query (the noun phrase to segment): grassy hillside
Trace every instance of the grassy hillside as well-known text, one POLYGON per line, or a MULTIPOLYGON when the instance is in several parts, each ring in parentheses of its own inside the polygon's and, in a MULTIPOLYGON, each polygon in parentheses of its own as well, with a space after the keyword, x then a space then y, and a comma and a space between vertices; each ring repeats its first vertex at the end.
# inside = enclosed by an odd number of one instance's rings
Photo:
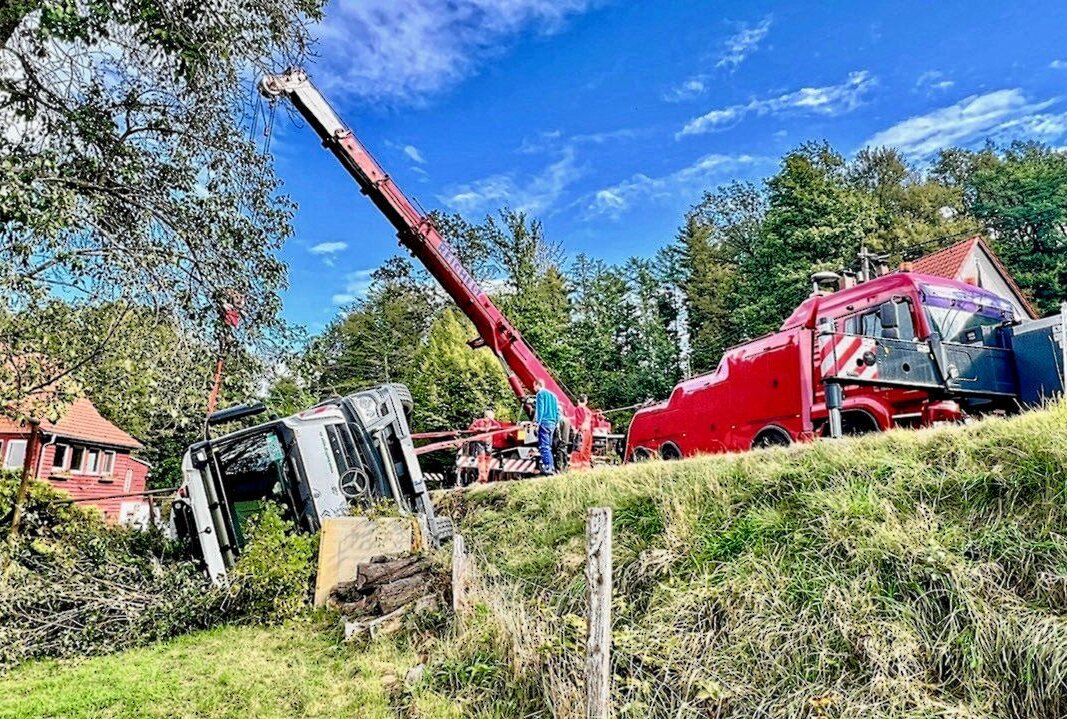
POLYGON ((577 716, 583 595, 582 558, 585 508, 596 505, 614 506, 616 594, 615 706, 620 717, 1066 717, 1067 709, 1067 405, 972 427, 887 435, 742 455, 618 468, 474 490, 451 501, 483 565, 482 599, 488 614, 510 638, 519 673, 542 684, 555 699, 557 716, 577 716))

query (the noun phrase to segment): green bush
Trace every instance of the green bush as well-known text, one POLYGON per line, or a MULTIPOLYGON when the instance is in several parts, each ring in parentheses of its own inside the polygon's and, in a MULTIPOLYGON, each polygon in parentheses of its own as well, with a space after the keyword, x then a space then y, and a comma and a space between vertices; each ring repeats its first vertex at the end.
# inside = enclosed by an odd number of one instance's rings
POLYGON ((316 567, 317 535, 308 535, 295 532, 291 524, 284 520, 278 507, 268 503, 261 512, 249 522, 248 541, 231 572, 229 613, 236 618, 266 622, 278 622, 296 615, 306 608, 316 567))
MULTIPOLYGON (((305 607, 314 566, 315 537, 294 534, 274 507, 268 507, 253 523, 250 541, 233 572, 234 581, 226 591, 212 587, 198 566, 186 558, 183 550, 157 532, 139 532, 106 524, 95 510, 70 503, 46 482, 32 482, 18 539, 13 545, 6 542, 8 523, 0 519, 0 567, 0 669, 34 658, 103 654, 216 625, 243 622, 275 622, 294 615, 305 607)), ((17 476, 0 477, 0 518, 9 517, 18 482, 17 476)))

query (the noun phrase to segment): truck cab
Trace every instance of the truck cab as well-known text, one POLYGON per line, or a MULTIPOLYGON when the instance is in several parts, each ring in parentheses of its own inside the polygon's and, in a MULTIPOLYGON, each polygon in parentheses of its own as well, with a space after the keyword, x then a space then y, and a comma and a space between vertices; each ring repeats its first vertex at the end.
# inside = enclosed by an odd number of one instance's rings
POLYGON ((176 533, 187 540, 213 582, 222 585, 246 542, 248 521, 268 502, 275 502, 299 532, 318 532, 324 519, 357 513, 381 501, 391 501, 402 515, 414 515, 426 540, 434 546, 448 537, 446 522, 437 521, 415 453, 408 426, 412 398, 403 384, 383 386, 323 402, 302 412, 201 441, 187 448, 182 461, 183 482, 175 502, 174 521, 176 533))

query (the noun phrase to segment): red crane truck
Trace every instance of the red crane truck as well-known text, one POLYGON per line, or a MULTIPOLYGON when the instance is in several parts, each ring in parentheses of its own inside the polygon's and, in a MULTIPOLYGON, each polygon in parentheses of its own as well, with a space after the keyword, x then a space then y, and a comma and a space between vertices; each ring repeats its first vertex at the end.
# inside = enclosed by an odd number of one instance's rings
MULTIPOLYGON (((358 185, 396 230, 400 244, 419 260, 476 328, 478 337, 468 342, 472 348, 489 347, 504 368, 510 387, 526 408, 536 380, 541 380, 558 398, 562 419, 556 445, 557 465, 566 467, 573 449, 576 404, 517 330, 470 274, 428 216, 419 210, 404 194, 332 108, 303 70, 294 68, 277 75, 266 75, 260 81, 260 92, 269 99, 288 98, 358 185)), ((460 472, 477 471, 477 452, 485 447, 490 451, 489 472, 494 479, 520 478, 538 473, 534 433, 519 425, 505 423, 502 428, 488 434, 432 445, 431 449, 442 449, 454 444, 462 447, 457 465, 460 472)), ((601 412, 593 412, 592 430, 598 447, 605 448, 610 438, 611 425, 601 412)))
POLYGON ((1064 316, 1017 323, 1011 304, 989 291, 958 281, 900 271, 832 293, 814 292, 783 324, 779 331, 727 350, 715 371, 680 382, 666 401, 637 411, 629 428, 625 456, 631 460, 658 456, 669 460, 701 453, 741 451, 760 446, 783 445, 815 438, 921 426, 994 412, 1010 413, 1064 392, 1064 316))

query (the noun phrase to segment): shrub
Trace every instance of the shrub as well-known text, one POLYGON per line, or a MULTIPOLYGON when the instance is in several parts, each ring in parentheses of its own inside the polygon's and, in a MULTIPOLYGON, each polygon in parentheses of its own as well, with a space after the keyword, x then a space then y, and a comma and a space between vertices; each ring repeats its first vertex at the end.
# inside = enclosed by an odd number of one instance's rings
POLYGON ((268 504, 249 524, 249 539, 230 574, 231 582, 228 609, 230 614, 236 618, 266 622, 278 622, 296 615, 306 607, 315 571, 317 536, 294 532, 292 525, 284 520, 276 504, 268 504))

